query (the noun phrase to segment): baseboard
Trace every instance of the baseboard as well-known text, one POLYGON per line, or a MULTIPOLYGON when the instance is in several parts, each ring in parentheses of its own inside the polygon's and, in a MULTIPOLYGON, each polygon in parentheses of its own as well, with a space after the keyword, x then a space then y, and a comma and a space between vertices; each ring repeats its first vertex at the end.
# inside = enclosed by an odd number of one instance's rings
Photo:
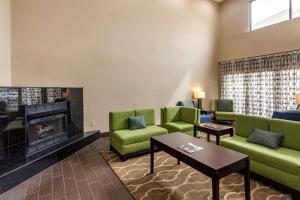
POLYGON ((109 137, 109 132, 101 132, 100 134, 100 138, 109 137))

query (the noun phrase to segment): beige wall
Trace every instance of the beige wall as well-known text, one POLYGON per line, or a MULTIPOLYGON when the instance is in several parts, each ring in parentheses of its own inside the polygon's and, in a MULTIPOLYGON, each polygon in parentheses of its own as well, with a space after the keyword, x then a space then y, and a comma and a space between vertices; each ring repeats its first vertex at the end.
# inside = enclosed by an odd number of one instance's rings
POLYGON ((166 105, 175 105, 178 99, 191 99, 192 87, 200 87, 206 90, 207 99, 217 98, 218 92, 217 50, 218 24, 218 4, 210 0, 25 0, 13 0, 12 5, 12 85, 48 86, 83 86, 85 102, 85 124, 86 130, 97 129, 108 131, 108 111, 136 108, 152 107, 156 109, 156 121, 159 122, 159 108, 166 105), (92 120, 96 120, 96 128, 89 125, 92 120))
POLYGON ((10 0, 0 0, 0 86, 6 86, 10 85, 11 79, 10 71, 11 63, 11 46, 10 48, 11 41, 10 36, 11 38, 10 25, 10 0))
POLYGON ((266 54, 276 52, 280 52, 289 50, 300 49, 300 18, 295 19, 270 26, 266 27, 250 32, 248 28, 248 0, 225 0, 220 7, 220 30, 221 34, 220 43, 220 53, 219 60, 221 61, 266 54))

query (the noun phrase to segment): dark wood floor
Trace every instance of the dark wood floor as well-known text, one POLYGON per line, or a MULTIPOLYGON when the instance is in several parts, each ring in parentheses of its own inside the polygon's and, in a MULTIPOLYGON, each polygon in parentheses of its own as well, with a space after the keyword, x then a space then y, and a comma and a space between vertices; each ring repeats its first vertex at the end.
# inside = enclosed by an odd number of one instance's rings
POLYGON ((100 150, 109 150, 109 145, 108 138, 103 138, 98 140, 56 164, 10 190, 0 196, 0 200, 129 200, 133 199, 130 194, 99 153, 100 150))

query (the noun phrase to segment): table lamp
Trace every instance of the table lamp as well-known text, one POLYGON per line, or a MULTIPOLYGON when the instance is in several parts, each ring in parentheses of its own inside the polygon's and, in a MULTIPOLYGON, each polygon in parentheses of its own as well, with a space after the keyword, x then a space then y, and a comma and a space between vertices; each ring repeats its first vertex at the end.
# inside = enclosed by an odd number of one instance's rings
POLYGON ((196 99, 198 99, 198 109, 202 109, 202 99, 206 98, 205 97, 205 93, 204 91, 200 91, 200 89, 195 89, 193 92, 193 97, 196 99))
POLYGON ((300 93, 299 93, 297 94, 296 95, 296 100, 297 108, 295 109, 300 110, 300 93))

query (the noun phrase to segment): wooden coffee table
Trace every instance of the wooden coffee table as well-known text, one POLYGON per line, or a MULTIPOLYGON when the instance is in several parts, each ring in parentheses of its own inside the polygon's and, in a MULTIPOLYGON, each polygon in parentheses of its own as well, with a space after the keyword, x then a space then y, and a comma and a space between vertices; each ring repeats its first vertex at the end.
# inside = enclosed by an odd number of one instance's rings
POLYGON ((207 133, 207 141, 210 142, 210 134, 215 135, 216 137, 216 143, 218 146, 220 142, 220 138, 222 135, 226 135, 228 134, 232 137, 234 133, 233 132, 233 128, 234 127, 225 125, 210 123, 203 123, 201 124, 195 124, 194 127, 194 137, 198 136, 197 135, 197 131, 201 131, 202 132, 207 133))
POLYGON ((172 133, 159 136, 151 137, 150 142, 150 169, 151 175, 154 171, 154 150, 157 148, 164 151, 174 157, 178 160, 179 165, 181 160, 183 162, 204 174, 211 178, 212 178, 212 186, 213 200, 219 200, 219 185, 220 179, 232 173, 237 172, 241 172, 244 174, 245 194, 246 200, 250 200, 250 162, 248 156, 223 147, 218 146, 214 144, 210 143, 182 133, 172 133), (205 148, 201 150, 193 153, 188 153, 182 150, 178 149, 179 145, 192 143, 203 148, 205 148))

